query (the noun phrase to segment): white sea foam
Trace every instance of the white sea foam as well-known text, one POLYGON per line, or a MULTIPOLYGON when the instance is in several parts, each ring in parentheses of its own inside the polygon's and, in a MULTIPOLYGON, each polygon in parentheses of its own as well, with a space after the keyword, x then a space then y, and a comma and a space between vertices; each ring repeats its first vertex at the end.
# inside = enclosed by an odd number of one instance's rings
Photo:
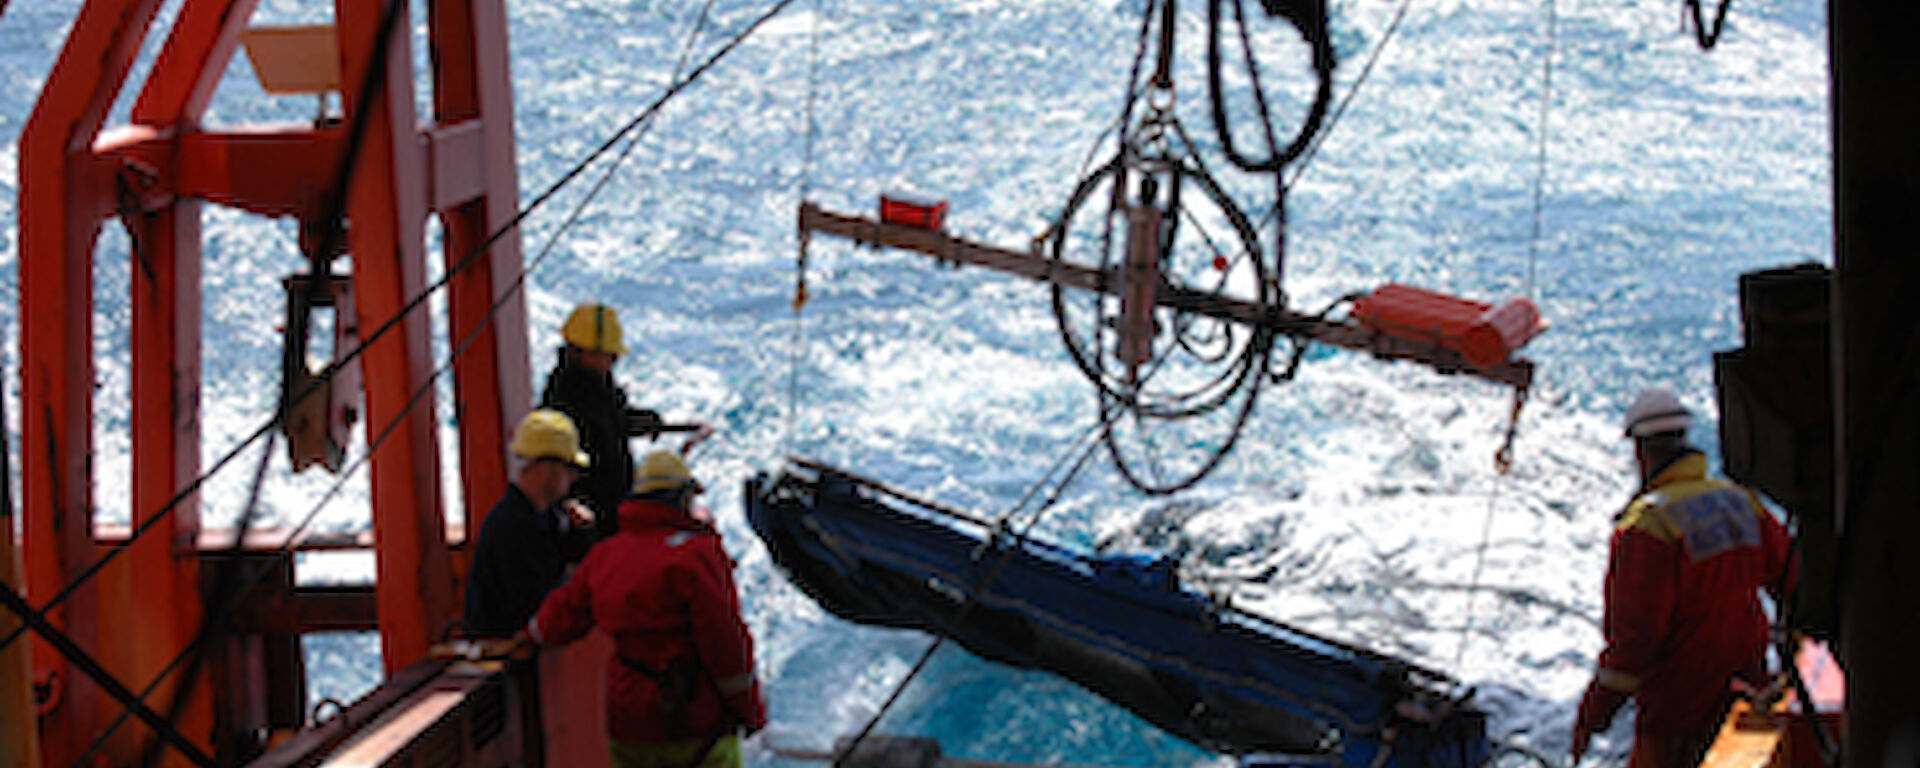
MULTIPOLYGON (((1393 280, 1484 299, 1531 292, 1555 326, 1529 349, 1540 376, 1520 425, 1511 475, 1491 471, 1510 403, 1500 388, 1343 353, 1311 353, 1297 381, 1268 389, 1236 451, 1209 481, 1179 500, 1143 499, 1096 464, 1047 515, 1040 530, 1064 541, 1177 551, 1185 574, 1251 610, 1437 667, 1476 687, 1497 735, 1558 753, 1594 651, 1608 518, 1631 488, 1614 421, 1624 401, 1646 384, 1674 386, 1703 417, 1695 437, 1714 452, 1710 351, 1739 345, 1734 276, 1756 267, 1831 258, 1823 19, 1806 3, 1736 3, 1720 47, 1703 53, 1676 26, 1672 0, 1558 4, 1549 123, 1539 125, 1546 19, 1538 2, 1418 2, 1291 195, 1287 292, 1304 309, 1393 280), (1549 137, 1537 240, 1533 205, 1540 131, 1549 137)), ((1094 397, 1059 345, 1044 290, 1004 277, 934 268, 920 257, 814 240, 807 279, 812 299, 795 326, 793 207, 803 184, 827 207, 866 211, 880 190, 908 187, 952 200, 951 230, 1018 248, 1058 211, 1120 105, 1140 2, 823 1, 804 4, 667 108, 601 198, 533 274, 527 288, 535 377, 550 365, 559 321, 575 300, 604 300, 622 309, 636 351, 617 370, 640 403, 723 427, 697 461, 738 569, 779 735, 817 747, 871 717, 927 642, 922 635, 852 626, 826 615, 783 579, 745 525, 735 487, 790 451, 837 462, 947 503, 994 515, 1011 507, 1094 418, 1094 397), (808 96, 818 131, 807 160, 808 96)), ((521 186, 529 200, 656 95, 671 72, 698 4, 539 0, 512 3, 521 186)), ((940 736, 951 754, 990 759, 1166 766, 1207 760, 1114 707, 1045 675, 1008 670, 946 650, 881 728, 940 736)), ((289 226, 209 210, 202 432, 209 464, 243 440, 272 410, 281 308, 278 278, 299 265, 289 226)), ((0 137, 16 137, 76 6, 70 1, 14 4, 0 27, 0 137)), ((377 641, 364 635, 309 638, 314 697, 350 698, 377 679, 377 641)), ((1348 0, 1331 4, 1344 96, 1401 4, 1348 0)), ((265 98, 237 62, 213 102, 213 123, 307 120, 312 101, 265 98)), ((101 509, 126 511, 125 400, 102 397, 95 469, 101 509)), ((125 246, 109 237, 95 334, 103 351, 126 354, 125 246)), ((1204 6, 1190 3, 1178 66, 1180 115, 1209 144, 1200 68, 1204 6)), ((297 523, 333 482, 318 472, 291 478, 275 458, 263 496, 268 522, 297 523)), ((201 494, 210 524, 238 515, 259 453, 252 448, 201 494)), ((18 442, 17 277, 0 282, 9 427, 18 442)), ((0 150, 0 264, 16 261, 15 152, 0 150)), ((317 518, 325 529, 366 528, 364 471, 317 518)), ((721 0, 696 59, 759 12, 761 3, 721 0)), ((522 228, 532 258, 584 191, 573 188, 522 228)), ((367 579, 371 564, 306 557, 303 579, 367 579)), ((312 21, 313 8, 272 0, 256 21, 312 21)), ((1265 182, 1222 172, 1236 196, 1262 201, 1265 182)), ((125 362, 101 364, 103 385, 124 391, 125 362)), ((1275 88, 1299 94, 1298 71, 1275 88)), ((1624 737, 1598 745, 1617 758, 1624 737)))

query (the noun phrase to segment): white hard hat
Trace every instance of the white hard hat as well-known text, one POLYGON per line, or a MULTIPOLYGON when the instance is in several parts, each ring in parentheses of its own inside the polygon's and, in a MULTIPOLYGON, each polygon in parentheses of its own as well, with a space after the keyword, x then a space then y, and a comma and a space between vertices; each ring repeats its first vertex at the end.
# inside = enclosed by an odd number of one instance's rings
POLYGON ((1691 413, 1672 392, 1661 388, 1651 388, 1640 393, 1626 411, 1625 422, 1625 436, 1636 438, 1671 432, 1684 432, 1692 425, 1691 413))

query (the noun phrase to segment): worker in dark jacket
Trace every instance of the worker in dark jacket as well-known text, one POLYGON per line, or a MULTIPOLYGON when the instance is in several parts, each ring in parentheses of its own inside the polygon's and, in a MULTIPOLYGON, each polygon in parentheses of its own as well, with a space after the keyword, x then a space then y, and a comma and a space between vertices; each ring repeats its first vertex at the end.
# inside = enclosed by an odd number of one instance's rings
POLYGON ((526 629, 527 638, 542 644, 565 644, 598 627, 614 639, 616 658, 609 664, 607 714, 612 762, 618 768, 738 768, 741 762, 738 730, 754 731, 765 725, 765 708, 754 674, 753 641, 743 620, 731 573, 732 566, 715 531, 693 513, 692 501, 701 489, 677 454, 655 451, 643 461, 633 493, 619 508, 620 533, 596 545, 565 585, 550 594, 526 629))
POLYGON ((1789 587, 1788 533, 1749 490, 1730 482, 1707 477, 1705 457, 1685 442, 1692 415, 1671 392, 1655 389, 1642 393, 1627 411, 1626 435, 1633 438, 1644 488, 1616 519, 1605 586, 1604 632, 1606 645, 1578 710, 1571 751, 1577 763, 1594 732, 1605 730, 1628 697, 1638 705, 1630 768, 1692 768, 1700 764, 1734 698, 1730 686, 1737 677, 1762 688, 1768 623, 1757 593, 1764 587, 1778 595, 1789 587))
POLYGON ((632 456, 627 439, 638 436, 656 436, 670 429, 655 411, 630 407, 626 393, 613 379, 612 366, 628 351, 617 315, 611 308, 598 304, 581 304, 571 314, 561 329, 564 342, 555 368, 549 373, 540 405, 567 413, 580 428, 584 449, 593 461, 576 485, 573 493, 586 501, 601 522, 598 535, 603 538, 615 532, 615 511, 632 482, 632 456))
POLYGON ((464 623, 469 634, 476 637, 506 637, 515 634, 533 614, 546 594, 562 582, 567 566, 581 558, 592 541, 591 518, 584 510, 570 509, 563 499, 590 459, 581 450, 577 432, 570 418, 558 411, 544 409, 532 411, 516 429, 509 449, 521 462, 505 494, 487 516, 475 544, 466 594, 464 623))

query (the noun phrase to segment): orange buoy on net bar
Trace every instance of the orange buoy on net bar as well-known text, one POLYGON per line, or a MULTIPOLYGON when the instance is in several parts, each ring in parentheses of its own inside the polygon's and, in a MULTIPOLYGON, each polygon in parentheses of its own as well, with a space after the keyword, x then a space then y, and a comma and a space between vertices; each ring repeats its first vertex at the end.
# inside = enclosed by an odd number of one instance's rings
POLYGON ((1526 298, 1515 298, 1496 306, 1401 284, 1389 284, 1355 300, 1351 316, 1357 323, 1379 334, 1434 345, 1457 352, 1470 364, 1479 367, 1493 366, 1505 361, 1516 351, 1546 328, 1536 305, 1526 298))
POLYGON ((944 229, 944 218, 948 210, 948 202, 944 200, 931 200, 907 193, 890 192, 881 194, 879 206, 879 219, 883 222, 938 232, 944 229))

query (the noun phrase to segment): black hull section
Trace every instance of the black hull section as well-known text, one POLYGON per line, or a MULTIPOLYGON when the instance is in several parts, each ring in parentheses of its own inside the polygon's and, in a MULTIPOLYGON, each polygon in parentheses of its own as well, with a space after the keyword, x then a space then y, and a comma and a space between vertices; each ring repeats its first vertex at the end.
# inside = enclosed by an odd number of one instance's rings
POLYGON ((1019 541, 976 518, 905 497, 843 473, 808 465, 748 484, 749 520, 792 581, 833 614, 858 623, 945 633, 978 656, 1018 667, 1049 670, 1091 690, 1171 733, 1211 750, 1235 754, 1266 752, 1323 754, 1349 764, 1372 765, 1386 748, 1384 766, 1472 766, 1485 760, 1484 715, 1444 696, 1439 675, 1233 610, 1181 587, 1168 561, 1088 556, 1034 539, 1019 541))

